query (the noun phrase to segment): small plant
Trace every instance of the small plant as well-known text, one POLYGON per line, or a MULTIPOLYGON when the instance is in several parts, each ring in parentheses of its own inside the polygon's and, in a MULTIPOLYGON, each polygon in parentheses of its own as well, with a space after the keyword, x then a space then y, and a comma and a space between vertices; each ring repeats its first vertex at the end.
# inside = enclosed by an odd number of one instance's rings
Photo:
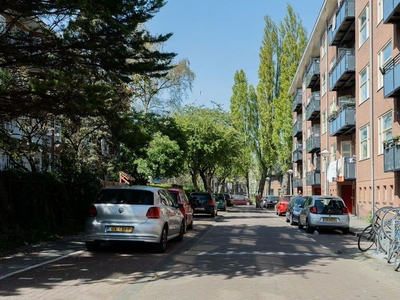
POLYGON ((392 137, 392 140, 396 142, 399 140, 399 135, 396 135, 392 137))

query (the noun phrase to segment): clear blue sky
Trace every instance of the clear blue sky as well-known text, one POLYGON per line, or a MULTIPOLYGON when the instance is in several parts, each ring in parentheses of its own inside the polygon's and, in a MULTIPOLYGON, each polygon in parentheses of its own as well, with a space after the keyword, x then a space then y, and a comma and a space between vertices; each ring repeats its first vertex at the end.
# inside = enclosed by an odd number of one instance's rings
POLYGON ((238 70, 243 69, 247 77, 249 84, 257 85, 258 81, 259 52, 263 36, 265 24, 264 18, 267 14, 277 24, 284 19, 287 12, 287 3, 291 5, 310 35, 324 0, 293 0, 287 1, 269 0, 169 0, 166 4, 146 26, 152 34, 165 34, 172 31, 173 35, 164 46, 164 50, 177 53, 177 60, 187 58, 190 62, 191 69, 196 75, 193 91, 184 104, 204 105, 208 107, 213 107, 212 102, 221 104, 224 110, 228 110, 232 91, 234 73, 238 70))

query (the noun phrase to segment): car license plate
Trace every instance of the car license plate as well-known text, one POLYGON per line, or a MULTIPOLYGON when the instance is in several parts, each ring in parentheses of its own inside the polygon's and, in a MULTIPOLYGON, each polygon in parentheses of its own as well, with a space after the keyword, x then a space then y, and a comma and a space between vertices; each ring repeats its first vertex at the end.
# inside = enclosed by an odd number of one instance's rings
POLYGON ((197 207, 196 210, 204 210, 204 207, 197 207))
POLYGON ((331 222, 336 222, 337 220, 337 218, 327 217, 326 218, 325 216, 324 221, 331 222))
POLYGON ((123 226, 107 226, 106 228, 106 232, 115 232, 132 233, 133 231, 133 227, 123 226))

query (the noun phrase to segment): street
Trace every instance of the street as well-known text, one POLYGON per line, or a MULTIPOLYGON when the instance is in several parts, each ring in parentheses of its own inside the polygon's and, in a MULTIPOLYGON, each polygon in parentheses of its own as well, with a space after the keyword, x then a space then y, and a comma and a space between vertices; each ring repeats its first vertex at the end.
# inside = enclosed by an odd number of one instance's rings
POLYGON ((127 244, 109 245, 94 253, 87 252, 82 241, 75 241, 60 249, 0 258, 0 296, 5 299, 131 299, 137 300, 154 299, 166 300, 173 299, 323 299, 396 299, 400 291, 400 272, 395 272, 384 260, 361 254, 357 248, 357 238, 353 235, 344 235, 338 232, 321 232, 317 235, 309 234, 285 222, 285 218, 276 216, 272 210, 260 210, 252 206, 238 206, 219 213, 215 219, 208 216, 196 216, 193 230, 188 231, 183 242, 170 241, 166 253, 156 254, 148 245, 127 244))

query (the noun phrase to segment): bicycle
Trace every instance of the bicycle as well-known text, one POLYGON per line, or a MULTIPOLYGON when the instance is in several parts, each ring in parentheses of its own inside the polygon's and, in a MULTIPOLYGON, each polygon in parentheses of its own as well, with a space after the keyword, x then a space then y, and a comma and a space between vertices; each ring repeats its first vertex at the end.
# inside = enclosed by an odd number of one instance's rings
POLYGON ((388 255, 387 262, 390 263, 392 259, 393 257, 394 259, 393 267, 396 272, 399 269, 400 265, 400 228, 397 228, 392 241, 388 250, 388 255))

